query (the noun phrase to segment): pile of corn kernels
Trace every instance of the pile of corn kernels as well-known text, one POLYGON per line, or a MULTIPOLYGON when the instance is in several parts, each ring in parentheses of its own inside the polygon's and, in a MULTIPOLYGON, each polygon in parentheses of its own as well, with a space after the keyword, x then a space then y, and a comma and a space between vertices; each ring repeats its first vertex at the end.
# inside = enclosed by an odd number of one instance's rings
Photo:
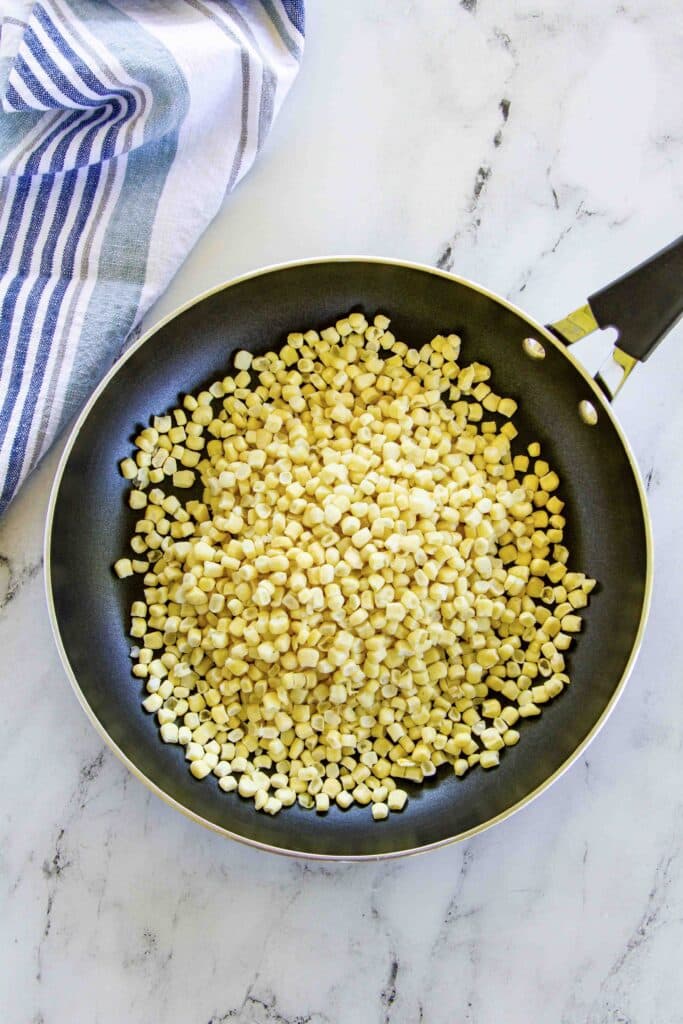
POLYGON ((256 808, 272 815, 295 803, 323 814, 333 805, 370 805, 376 821, 404 808, 407 783, 421 783, 447 763, 459 777, 478 764, 487 770, 498 765, 501 751, 519 742, 518 720, 535 716, 570 683, 564 659, 596 581, 569 569, 558 477, 533 442, 524 453, 513 454, 515 401, 494 393, 488 366, 460 363, 460 338, 440 335, 417 351, 396 340, 381 314, 370 324, 356 311, 322 332, 291 333, 284 348, 254 358, 244 350, 235 355, 235 372, 154 421, 135 440, 137 452, 120 465, 131 485, 129 505, 140 513, 131 542, 132 554, 114 564, 118 577, 142 574, 145 593, 131 605, 134 675, 146 682, 145 710, 156 715, 164 742, 183 745, 191 773, 199 780, 213 773, 221 789, 253 800, 256 808), (201 497, 183 501, 176 492, 196 484, 201 481, 201 497))

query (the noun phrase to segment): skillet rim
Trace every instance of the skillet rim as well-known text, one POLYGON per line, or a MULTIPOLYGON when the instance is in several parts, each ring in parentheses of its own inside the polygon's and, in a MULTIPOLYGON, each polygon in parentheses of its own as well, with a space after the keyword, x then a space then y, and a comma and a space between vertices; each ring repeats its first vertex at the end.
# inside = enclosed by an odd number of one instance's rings
POLYGON ((627 438, 609 403, 593 378, 565 345, 546 328, 519 307, 487 288, 466 278, 422 263, 388 257, 349 255, 332 255, 281 262, 248 272, 211 287, 177 307, 154 324, 118 358, 96 388, 79 414, 70 431, 56 470, 48 503, 43 546, 45 591, 51 629, 62 665, 78 701, 101 738, 129 771, 166 804, 209 830, 256 849, 304 860, 351 862, 389 860, 425 853, 472 837, 511 817, 543 793, 566 772, 598 735, 622 695, 640 650, 650 609, 653 584, 653 547, 652 526, 645 490, 636 460, 627 438), (629 463, 639 496, 644 526, 646 569, 644 594, 639 623, 624 670, 603 710, 587 734, 560 766, 531 792, 498 814, 465 831, 421 846, 375 854, 310 853, 260 842, 215 824, 174 798, 145 775, 117 745, 92 710, 72 668, 62 639, 53 598, 51 567, 51 551, 53 522, 59 489, 75 442, 94 405, 123 365, 134 353, 168 323, 189 309, 221 291, 251 279, 292 268, 328 263, 376 263, 429 273, 474 290, 516 315, 564 356, 589 386, 600 408, 610 419, 629 463))

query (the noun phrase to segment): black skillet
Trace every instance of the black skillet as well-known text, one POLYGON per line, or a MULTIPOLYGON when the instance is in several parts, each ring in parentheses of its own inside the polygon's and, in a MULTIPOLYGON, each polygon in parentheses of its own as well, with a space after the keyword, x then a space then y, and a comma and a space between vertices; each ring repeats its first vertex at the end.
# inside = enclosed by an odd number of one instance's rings
POLYGON ((683 238, 600 293, 565 320, 547 329, 501 298, 472 283, 421 265, 371 258, 333 258, 293 263, 253 273, 209 292, 162 322, 130 349, 101 384, 77 421, 60 463, 50 503, 45 544, 48 602, 57 645, 77 696, 100 734, 131 771, 166 801, 195 820, 229 836, 271 851, 330 858, 376 858, 418 851, 466 837, 506 817, 534 797, 564 771, 597 732, 621 692, 640 646, 652 585, 652 548, 646 498, 632 453, 603 392, 612 397, 636 360, 644 360, 683 311, 683 238), (220 791, 213 777, 199 783, 189 774, 181 747, 162 744, 154 718, 141 711, 141 683, 130 675, 128 609, 143 587, 138 577, 121 583, 111 572, 112 563, 127 550, 135 515, 126 505, 127 484, 118 473, 118 462, 129 454, 132 438, 151 415, 177 406, 179 396, 225 375, 236 347, 259 353, 282 343, 287 331, 327 325, 354 308, 388 314, 400 339, 418 346, 439 332, 458 332, 467 358, 491 365, 497 391, 518 399, 519 445, 538 438, 560 476, 568 513, 567 541, 574 566, 597 578, 600 584, 584 616, 585 628, 569 659, 572 685, 535 720, 524 724, 522 740, 495 771, 474 770, 460 781, 446 768, 424 786, 412 787, 406 810, 374 823, 367 808, 333 809, 325 817, 294 807, 271 818, 255 811, 252 802, 220 791), (608 324, 620 328, 619 346, 594 382, 562 344, 608 324))

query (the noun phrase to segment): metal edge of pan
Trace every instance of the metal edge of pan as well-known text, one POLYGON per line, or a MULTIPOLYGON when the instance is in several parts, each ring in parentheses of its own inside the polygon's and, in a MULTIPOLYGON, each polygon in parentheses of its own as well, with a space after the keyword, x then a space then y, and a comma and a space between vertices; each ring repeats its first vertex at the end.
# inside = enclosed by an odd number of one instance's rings
POLYGON ((621 696, 632 671, 641 646, 650 607, 653 583, 653 543, 651 523, 644 486, 631 447, 610 405, 594 380, 582 365, 552 333, 517 306, 486 288, 465 278, 424 264, 385 257, 335 255, 282 262, 252 271, 210 288, 177 307, 146 331, 114 364, 95 390, 79 415, 70 433, 56 471, 49 499, 44 536, 45 589, 51 628, 61 662, 77 698, 93 726, 107 745, 130 772, 168 805, 206 828, 248 846, 271 853, 307 860, 353 862, 386 860, 425 853, 472 837, 509 818, 535 799, 561 777, 599 733, 621 696), (479 292, 518 316, 562 354, 587 383, 602 409, 611 420, 629 461, 639 494, 645 529, 646 578, 640 621, 626 666, 605 708, 588 733, 564 762, 534 790, 499 814, 461 833, 419 847, 376 854, 357 854, 311 853, 279 847, 253 840, 213 823, 171 797, 139 769, 115 743, 90 707, 71 666, 62 641, 52 594, 50 553, 54 512, 60 484, 76 439, 93 406, 122 365, 144 344, 169 322, 190 308, 219 292, 250 279, 291 268, 334 262, 365 262, 404 267, 442 277, 479 292))

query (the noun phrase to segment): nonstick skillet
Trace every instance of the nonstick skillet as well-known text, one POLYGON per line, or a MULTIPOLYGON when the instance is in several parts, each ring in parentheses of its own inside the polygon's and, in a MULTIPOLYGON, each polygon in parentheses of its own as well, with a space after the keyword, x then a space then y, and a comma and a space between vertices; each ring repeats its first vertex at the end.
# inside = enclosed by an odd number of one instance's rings
POLYGON ((45 543, 48 604, 59 652, 78 698, 100 734, 131 771, 170 804, 197 821, 228 836, 271 851, 323 858, 380 858, 428 849, 472 834, 500 821, 541 792, 569 766, 600 728, 622 690, 641 642, 652 586, 652 545, 646 498, 631 450, 609 404, 636 362, 645 360, 683 311, 683 238, 593 297, 575 313, 548 328, 481 286, 431 268, 387 259, 344 257, 290 263, 249 274, 200 296, 147 333, 116 364, 79 417, 62 457, 50 502, 45 543), (584 629, 570 656, 571 687, 545 708, 541 719, 522 725, 522 740, 493 772, 476 770, 457 780, 450 768, 412 791, 405 811, 375 823, 366 808, 333 809, 323 817, 295 806, 272 818, 256 812, 252 802, 221 791, 212 777, 200 783, 189 774, 181 747, 161 743, 155 720, 141 709, 142 685, 131 674, 128 608, 139 594, 140 580, 117 581, 110 565, 127 550, 135 515, 126 505, 127 482, 119 475, 118 462, 129 453, 132 438, 149 418, 177 405, 178 397, 225 375, 236 347, 261 353, 282 343, 288 331, 328 325, 355 308, 388 315, 399 338, 417 347, 440 331, 460 333, 466 357, 491 365, 497 391, 518 400, 519 446, 537 438, 562 479, 560 495, 567 503, 567 542, 574 564, 600 582, 584 616, 584 629), (566 346, 594 329, 611 325, 619 328, 619 343, 594 382, 566 346))

